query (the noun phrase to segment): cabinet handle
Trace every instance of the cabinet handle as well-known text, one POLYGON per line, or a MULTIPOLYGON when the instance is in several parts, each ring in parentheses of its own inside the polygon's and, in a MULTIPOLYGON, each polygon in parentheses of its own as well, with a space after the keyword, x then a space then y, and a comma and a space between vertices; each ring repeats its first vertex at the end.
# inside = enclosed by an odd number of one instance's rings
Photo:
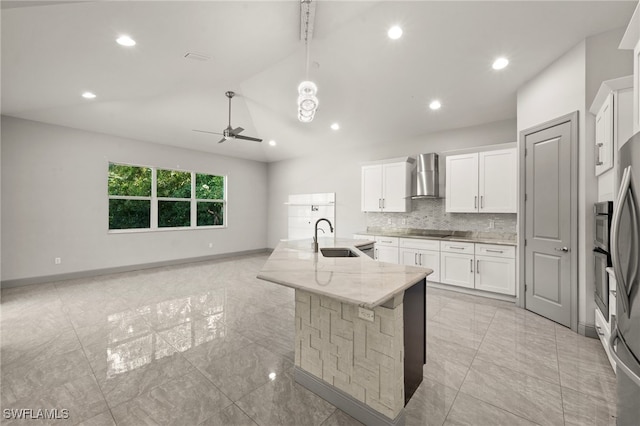
POLYGON ((603 143, 596 143, 595 147, 596 151, 596 166, 604 165, 603 164, 603 163, 600 159, 600 149, 603 145, 603 143))
POLYGON ((470 259, 470 271, 471 273, 475 272, 473 270, 473 259, 470 259))
POLYGON ((480 196, 480 208, 483 209, 484 207, 483 196, 480 196))
POLYGON ((379 209, 382 209, 382 201, 383 200, 379 199, 379 209))
POLYGON ((601 327, 596 325, 597 333, 599 336, 603 336, 605 335, 604 331, 603 333, 601 327))
POLYGON ((465 247, 451 246, 449 246, 450 249, 454 249, 463 250, 465 249, 465 247))
POLYGON ((417 265, 418 265, 418 258, 417 260, 418 253, 415 253, 414 256, 414 264, 417 265))
POLYGON ((419 257, 419 265, 422 266, 422 255, 420 252, 419 257))
POLYGON ((476 273, 479 274, 479 260, 476 260, 476 273))
POLYGON ((384 210, 386 202, 386 201, 387 200, 383 198, 382 201, 382 206, 384 210))
POLYGON ((501 250, 495 250, 491 249, 487 249, 484 251, 495 253, 502 253, 505 251, 501 250))
POLYGON ((376 248, 374 252, 374 259, 377 260, 378 260, 378 249, 376 248))
POLYGON ((477 209, 477 198, 479 197, 475 196, 474 199, 474 208, 477 209))

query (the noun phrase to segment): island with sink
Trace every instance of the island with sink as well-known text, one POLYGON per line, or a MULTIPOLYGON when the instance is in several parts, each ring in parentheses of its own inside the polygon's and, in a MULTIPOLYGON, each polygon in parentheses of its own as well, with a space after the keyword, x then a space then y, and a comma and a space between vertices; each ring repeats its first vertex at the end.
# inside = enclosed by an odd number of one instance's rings
POLYGON ((426 278, 433 270, 426 268, 377 262, 358 249, 372 243, 367 240, 322 238, 281 242, 275 249, 259 273, 258 278, 295 289, 295 375, 296 382, 316 393, 363 423, 369 425, 404 425, 404 406, 422 381, 424 365, 426 361, 425 329, 426 317, 426 278))

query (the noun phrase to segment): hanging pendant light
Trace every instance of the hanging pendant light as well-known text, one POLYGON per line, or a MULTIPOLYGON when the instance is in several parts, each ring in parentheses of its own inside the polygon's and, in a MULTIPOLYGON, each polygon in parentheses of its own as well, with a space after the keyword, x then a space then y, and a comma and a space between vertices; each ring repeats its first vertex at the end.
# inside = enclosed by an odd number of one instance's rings
POLYGON ((313 22, 315 15, 315 3, 312 3, 312 0, 302 0, 300 5, 301 9, 301 37, 305 42, 306 64, 306 76, 307 80, 303 81, 298 87, 298 97, 297 101, 298 107, 298 120, 304 123, 312 122, 319 102, 316 96, 318 88, 316 84, 308 79, 309 69, 309 43, 312 36, 313 26, 313 22))

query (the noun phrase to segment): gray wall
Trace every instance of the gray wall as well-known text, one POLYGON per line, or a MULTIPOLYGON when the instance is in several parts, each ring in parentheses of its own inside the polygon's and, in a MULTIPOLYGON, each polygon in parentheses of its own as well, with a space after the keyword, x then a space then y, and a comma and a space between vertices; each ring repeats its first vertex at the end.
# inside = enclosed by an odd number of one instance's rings
POLYGON ((588 113, 588 109, 602 81, 632 74, 633 68, 631 53, 617 50, 623 31, 619 29, 587 38, 566 53, 518 90, 517 103, 517 132, 575 111, 579 111, 578 172, 578 300, 579 305, 578 318, 579 324, 593 326, 595 303, 593 299, 593 261, 591 253, 593 246, 593 228, 592 205, 597 199, 597 182, 594 173, 594 136, 595 126, 594 117, 588 113))
POLYGON ((267 167, 265 163, 220 156, 18 119, 3 116, 1 130, 2 218, 2 281, 14 280, 183 259, 266 248, 267 167), (228 175, 228 229, 177 230, 118 234, 108 234, 107 169, 110 161, 197 171, 207 173, 228 175), (60 265, 53 264, 55 256, 63 259, 60 265))
POLYGON ((365 229, 367 225, 367 214, 361 212, 361 165, 365 162, 405 156, 414 156, 419 153, 440 152, 512 142, 516 141, 516 122, 512 119, 483 125, 424 135, 409 140, 395 140, 363 147, 345 139, 344 148, 337 152, 326 153, 319 150, 316 156, 270 163, 268 168, 269 184, 269 194, 268 247, 273 248, 278 244, 279 240, 287 237, 287 210, 284 204, 289 194, 331 192, 336 192, 336 236, 350 238, 352 234, 365 229))

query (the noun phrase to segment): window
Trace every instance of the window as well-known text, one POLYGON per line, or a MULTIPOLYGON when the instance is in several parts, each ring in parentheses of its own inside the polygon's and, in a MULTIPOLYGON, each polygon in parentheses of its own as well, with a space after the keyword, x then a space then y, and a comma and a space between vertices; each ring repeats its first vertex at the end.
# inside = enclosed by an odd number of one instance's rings
POLYGON ((109 163, 108 193, 109 197, 109 230, 146 229, 155 230, 160 229, 183 228, 225 227, 226 199, 225 177, 191 172, 109 163))

